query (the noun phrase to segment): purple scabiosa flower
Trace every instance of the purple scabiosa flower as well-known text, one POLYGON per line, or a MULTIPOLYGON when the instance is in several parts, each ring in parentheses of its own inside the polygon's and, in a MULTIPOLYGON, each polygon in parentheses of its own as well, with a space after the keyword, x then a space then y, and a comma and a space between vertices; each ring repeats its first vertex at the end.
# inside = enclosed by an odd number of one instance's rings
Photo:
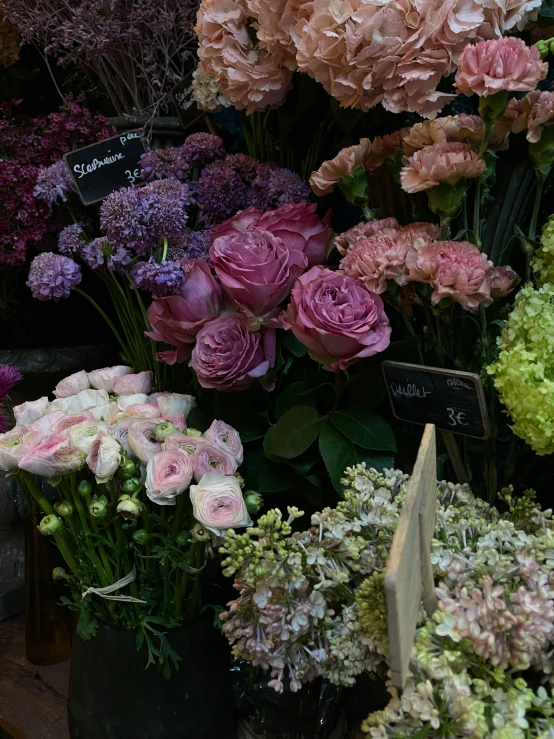
POLYGON ((188 172, 188 164, 184 156, 181 148, 171 147, 164 149, 159 149, 145 153, 141 157, 140 161, 141 167, 141 176, 143 180, 148 181, 156 179, 169 178, 180 180, 185 180, 188 172))
POLYGON ((266 210, 279 207, 287 203, 294 203, 309 202, 311 189, 295 172, 285 168, 276 168, 259 176, 252 184, 252 206, 262 210, 266 210))
POLYGON ((202 219, 205 223, 213 225, 220 223, 248 205, 248 190, 238 173, 218 162, 216 162, 204 168, 197 184, 197 199, 202 215, 202 219))
POLYGON ((72 289, 81 282, 81 271, 79 266, 71 259, 65 256, 48 252, 44 252, 33 259, 29 271, 29 278, 26 284, 31 290, 34 298, 44 301, 49 300, 56 301, 68 297, 72 289))
POLYGON ((60 160, 47 167, 43 167, 39 170, 35 187, 32 194, 37 198, 46 202, 50 207, 54 204, 67 201, 68 194, 75 191, 75 187, 71 178, 70 173, 65 161, 60 160))
POLYGON ((189 231, 180 238, 170 243, 167 255, 168 259, 175 262, 181 259, 193 259, 204 258, 209 260, 209 250, 213 240, 210 231, 207 230, 203 231, 189 231))
MULTIPOLYGON (((258 177, 261 163, 257 159, 245 154, 239 153, 227 155, 223 161, 224 165, 229 167, 238 174, 247 184, 251 184, 258 177)), ((275 168, 278 165, 268 163, 267 166, 275 168)))
POLYGON ((109 248, 112 248, 108 241, 103 237, 93 239, 91 242, 86 242, 81 245, 78 253, 82 260, 92 269, 96 269, 102 267, 104 264, 104 254, 103 245, 108 244, 109 248))
POLYGON ((185 275, 181 267, 178 263, 171 261, 164 261, 157 263, 152 256, 148 262, 140 262, 133 267, 131 271, 130 276, 137 288, 151 293, 158 297, 165 297, 177 294, 185 279, 185 275))
POLYGON ((125 274, 125 268, 132 260, 131 253, 123 246, 115 247, 106 242, 106 248, 103 252, 107 260, 107 268, 120 274, 125 274))
POLYGON ((201 168, 214 161, 225 157, 226 153, 224 148, 222 139, 215 135, 204 132, 192 134, 188 137, 180 148, 185 159, 191 167, 194 166, 201 168))
POLYGON ((80 252, 80 250, 86 242, 81 223, 74 223, 63 228, 58 237, 58 251, 62 254, 69 256, 80 252))

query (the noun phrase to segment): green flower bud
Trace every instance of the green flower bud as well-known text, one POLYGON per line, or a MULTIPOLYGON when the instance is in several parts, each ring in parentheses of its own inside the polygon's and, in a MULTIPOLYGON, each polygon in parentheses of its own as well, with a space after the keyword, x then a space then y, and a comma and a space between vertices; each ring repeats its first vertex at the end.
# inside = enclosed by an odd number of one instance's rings
POLYGON ((69 501, 65 500, 55 504, 54 507, 56 513, 63 517, 70 517, 73 513, 73 505, 69 501))
POLYGON ((169 421, 162 421, 156 425, 155 432, 155 436, 156 440, 161 442, 165 440, 170 434, 176 431, 174 424, 169 421))
POLYGON ((134 493, 138 491, 140 487, 140 479, 136 477, 131 477, 133 478, 128 479, 123 482, 121 486, 122 490, 126 493, 134 493))
POLYGON ((63 524, 62 519, 55 515, 51 514, 44 517, 40 522, 38 528, 41 534, 46 535, 44 536, 52 535, 57 532, 62 528, 63 524))
POLYGON ((262 496, 257 492, 253 490, 249 490, 244 494, 244 498, 245 504, 247 509, 250 514, 256 514, 260 510, 263 505, 264 501, 262 496))
POLYGON ((93 488, 92 484, 88 481, 86 480, 82 480, 78 486, 78 490, 79 494, 83 497, 85 497, 91 494, 93 488))
POLYGON ((136 472, 136 465, 132 460, 128 459, 124 459, 124 464, 120 466, 121 473, 124 477, 129 478, 134 476, 136 472))
MULTIPOLYGON (((545 57, 547 56, 549 52, 552 54, 554 54, 554 41, 551 41, 546 51, 545 57)), ((542 58, 542 54, 541 52, 541 56, 542 58)))
POLYGON ((196 429, 192 428, 187 428, 184 432, 185 435, 193 437, 200 437, 204 436, 202 432, 196 429))
POLYGON ((133 540, 135 543, 143 545, 147 543, 149 539, 149 533, 144 529, 137 529, 133 534, 133 540))
POLYGON ((235 472, 235 476, 240 485, 241 489, 243 489, 245 485, 245 481, 241 474, 239 472, 235 472))
POLYGON ((199 522, 194 527, 191 532, 191 536, 194 541, 206 541, 210 540, 211 536, 209 531, 203 527, 199 522))
POLYGON ((343 175, 339 177, 339 185, 346 199, 353 204, 363 208, 367 205, 369 198, 369 188, 366 171, 362 164, 354 169, 351 175, 343 175))
POLYGON ((180 546, 186 546, 189 541, 189 537, 187 533, 185 532, 180 532, 176 538, 176 543, 180 546))
POLYGON ((545 59, 548 55, 549 51, 549 46, 545 40, 539 40, 539 41, 535 43, 535 45, 541 57, 541 59, 545 59))
POLYGON ((69 577, 63 567, 55 567, 52 572, 52 576, 55 581, 61 580, 64 579, 69 579, 69 577))
POLYGON ((108 502, 106 496, 103 495, 99 497, 96 495, 94 495, 91 502, 89 506, 89 510, 90 514, 93 518, 99 519, 103 519, 107 516, 108 512, 108 502))
POLYGON ((133 498, 128 495, 121 495, 117 507, 117 511, 124 519, 131 520, 137 519, 141 514, 143 505, 140 501, 133 498))

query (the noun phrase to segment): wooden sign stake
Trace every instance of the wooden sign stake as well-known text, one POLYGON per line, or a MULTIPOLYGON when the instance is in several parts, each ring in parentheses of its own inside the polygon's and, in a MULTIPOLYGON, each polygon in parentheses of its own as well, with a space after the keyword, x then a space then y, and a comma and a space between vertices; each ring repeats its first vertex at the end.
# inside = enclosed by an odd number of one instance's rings
POLYGON ((439 430, 443 439, 458 482, 462 484, 469 482, 465 467, 454 435, 451 431, 439 430))
POLYGON ((437 608, 437 601, 435 596, 430 544, 434 534, 437 498, 435 426, 427 423, 422 439, 397 528, 393 539, 385 573, 385 591, 388 615, 388 631, 390 647, 391 680, 395 687, 402 689, 405 685, 422 597, 426 613, 431 616, 437 608))

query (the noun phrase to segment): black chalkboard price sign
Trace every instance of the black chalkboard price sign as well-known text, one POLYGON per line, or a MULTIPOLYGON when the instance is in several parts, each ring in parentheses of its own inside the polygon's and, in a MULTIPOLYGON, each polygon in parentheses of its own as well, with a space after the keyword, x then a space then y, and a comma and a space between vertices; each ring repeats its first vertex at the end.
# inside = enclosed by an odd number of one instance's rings
MULTIPOLYGON (((185 128, 189 122, 190 124, 190 109, 194 106, 194 102, 191 97, 192 89, 192 75, 187 75, 184 79, 179 82, 177 86, 173 89, 171 94, 178 113, 181 123, 185 128)), ((198 111, 194 108, 194 113, 198 116, 198 111)))
POLYGON ((93 204, 102 200, 114 191, 136 184, 140 178, 140 156, 145 153, 145 148, 139 131, 128 131, 119 135, 71 152, 63 156, 82 201, 86 205, 93 204))
POLYGON ((488 415, 482 383, 478 375, 471 373, 390 361, 384 361, 382 365, 382 371, 393 412, 396 418, 418 424, 432 423, 439 429, 456 434, 483 439, 489 438, 490 433, 488 415))

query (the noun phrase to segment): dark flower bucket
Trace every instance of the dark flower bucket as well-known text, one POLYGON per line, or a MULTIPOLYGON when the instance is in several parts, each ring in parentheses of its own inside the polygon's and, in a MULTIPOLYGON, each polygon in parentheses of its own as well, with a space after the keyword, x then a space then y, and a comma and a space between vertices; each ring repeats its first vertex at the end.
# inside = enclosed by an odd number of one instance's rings
POLYGON ((170 644, 182 658, 179 669, 166 681, 153 664, 145 671, 146 657, 145 647, 137 653, 135 633, 107 625, 101 625, 96 636, 87 642, 75 636, 72 655, 68 704, 69 733, 72 739, 198 739, 235 739, 234 718, 228 641, 213 627, 211 618, 204 618, 168 633, 170 644))

